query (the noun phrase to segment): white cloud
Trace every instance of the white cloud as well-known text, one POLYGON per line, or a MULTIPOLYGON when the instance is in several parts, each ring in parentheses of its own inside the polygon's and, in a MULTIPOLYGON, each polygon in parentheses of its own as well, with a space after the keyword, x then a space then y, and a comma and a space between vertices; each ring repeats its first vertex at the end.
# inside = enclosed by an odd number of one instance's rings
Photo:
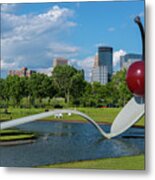
POLYGON ((94 60, 94 56, 89 56, 91 57, 88 57, 84 59, 81 61, 79 61, 79 65, 84 69, 89 69, 93 67, 94 60))
POLYGON ((46 20, 50 20, 54 22, 58 20, 58 19, 64 17, 62 18, 68 17, 73 15, 73 11, 70 10, 66 8, 60 8, 59 6, 55 5, 56 6, 52 6, 54 7, 46 13, 40 14, 38 16, 39 19, 46 20))
MULTIPOLYGON (((77 25, 76 23, 71 20, 74 16, 74 12, 70 9, 57 6, 53 6, 49 11, 39 14, 35 14, 17 15, 13 13, 6 12, 1 14, 1 19, 2 19, 1 23, 2 27, 1 42, 1 56, 3 60, 3 69, 8 64, 8 67, 13 68, 9 64, 17 64, 19 69, 23 66, 27 66, 30 68, 46 68, 51 66, 51 59, 60 53, 65 55, 69 57, 69 55, 74 56, 78 52, 78 48, 74 46, 68 44, 64 42, 65 36, 68 35, 68 30, 77 25)), ((8 5, 2 8, 7 10, 8 5)))
POLYGON ((66 44, 62 42, 63 43, 58 42, 60 43, 50 43, 49 48, 48 47, 49 51, 56 53, 64 54, 69 53, 69 54, 72 53, 77 53, 79 49, 78 47, 73 46, 66 44))
POLYGON ((16 6, 16 4, 10 4, 4 3, 6 4, 1 4, 1 11, 4 12, 11 12, 15 10, 16 6))
POLYGON ((126 51, 121 49, 119 50, 114 52, 113 55, 113 65, 114 67, 120 63, 120 57, 126 54, 126 51))
POLYGON ((93 68, 95 54, 94 56, 90 56, 85 58, 81 60, 73 59, 70 60, 69 64, 73 66, 78 69, 83 69, 85 73, 85 79, 88 81, 90 81, 92 68, 93 68))
POLYGON ((5 62, 4 60, 0 60, 1 69, 3 70, 7 70, 17 68, 18 65, 14 62, 10 63, 5 62))
POLYGON ((2 31, 2 39, 7 40, 8 38, 13 41, 15 40, 14 35, 17 39, 18 36, 20 36, 24 37, 17 40, 21 40, 21 41, 25 39, 27 40, 35 37, 51 30, 51 31, 55 31, 54 30, 59 32, 61 30, 69 27, 75 25, 75 23, 67 20, 69 17, 73 16, 73 12, 70 10, 66 8, 59 8, 58 6, 54 6, 53 8, 46 13, 41 14, 37 15, 20 15, 20 16, 12 14, 2 14, 2 27, 4 30, 8 27, 10 31, 9 31, 6 33, 2 31), (10 39, 10 36, 11 37, 13 38, 10 39))
POLYGON ((45 68, 33 69, 34 70, 40 73, 44 74, 48 76, 51 76, 52 74, 52 72, 53 68, 51 67, 49 68, 45 68))

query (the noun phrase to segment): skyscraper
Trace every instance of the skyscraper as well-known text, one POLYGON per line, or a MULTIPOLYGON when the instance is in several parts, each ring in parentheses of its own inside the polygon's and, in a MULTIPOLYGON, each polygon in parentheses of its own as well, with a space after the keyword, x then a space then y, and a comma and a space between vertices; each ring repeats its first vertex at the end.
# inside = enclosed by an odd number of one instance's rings
POLYGON ((110 47, 99 47, 98 50, 98 54, 95 56, 94 61, 94 65, 92 71, 91 83, 92 82, 100 82, 101 84, 105 84, 111 80, 112 75, 113 71, 113 66, 111 65, 113 65, 112 61, 113 55, 113 49, 110 47))
POLYGON ((137 61, 142 60, 142 56, 143 55, 139 54, 129 53, 131 54, 127 54, 125 55, 120 57, 120 68, 123 69, 128 69, 128 68, 133 62, 137 61))
POLYGON ((102 84, 106 84, 108 81, 108 75, 107 66, 95 66, 97 67, 93 67, 92 72, 91 82, 100 82, 102 84))
POLYGON ((108 47, 102 46, 104 47, 99 47, 98 50, 98 60, 99 66, 107 66, 108 74, 108 81, 110 81, 112 76, 113 70, 113 65, 112 61, 113 57, 113 49, 112 47, 108 47))
POLYGON ((95 57, 94 62, 94 66, 92 67, 98 67, 99 65, 99 61, 98 54, 96 54, 95 57))

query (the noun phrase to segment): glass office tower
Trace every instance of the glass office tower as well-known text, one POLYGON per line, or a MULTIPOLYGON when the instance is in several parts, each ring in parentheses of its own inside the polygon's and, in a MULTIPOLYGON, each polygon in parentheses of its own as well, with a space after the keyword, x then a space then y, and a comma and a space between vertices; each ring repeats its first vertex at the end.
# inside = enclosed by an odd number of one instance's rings
POLYGON ((120 68, 123 69, 128 69, 129 67, 133 62, 142 60, 142 55, 140 54, 131 53, 129 54, 125 54, 125 55, 120 57, 120 68))
POLYGON ((99 47, 98 50, 98 56, 99 66, 107 66, 108 72, 108 81, 110 81, 112 76, 113 70, 113 61, 112 63, 113 55, 113 49, 112 47, 108 47, 102 46, 104 47, 99 47))

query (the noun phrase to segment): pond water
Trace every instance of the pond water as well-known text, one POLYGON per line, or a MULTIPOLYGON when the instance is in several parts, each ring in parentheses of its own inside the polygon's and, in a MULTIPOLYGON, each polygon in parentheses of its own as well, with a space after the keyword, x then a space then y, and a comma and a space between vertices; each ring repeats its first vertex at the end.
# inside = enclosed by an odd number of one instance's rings
MULTIPOLYGON (((145 133, 144 128, 131 128, 120 136, 109 140, 102 137, 99 132, 95 129, 93 125, 88 123, 79 123, 57 122, 48 122, 39 121, 27 124, 18 126, 18 128, 24 130, 38 133, 39 137, 35 143, 12 146, 0 146, 0 166, 7 167, 28 167, 59 163, 66 162, 84 160, 102 158, 110 158, 115 157, 135 155, 144 154, 145 149, 144 138, 145 133)), ((109 132, 110 126, 108 125, 100 125, 106 132, 109 132)))

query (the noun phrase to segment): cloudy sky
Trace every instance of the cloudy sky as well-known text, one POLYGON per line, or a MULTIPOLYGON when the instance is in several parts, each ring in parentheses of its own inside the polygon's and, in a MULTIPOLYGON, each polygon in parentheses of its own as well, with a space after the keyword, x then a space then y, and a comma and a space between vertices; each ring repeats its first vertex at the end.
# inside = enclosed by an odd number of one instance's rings
POLYGON ((141 44, 140 33, 137 25, 133 22, 133 18, 138 14, 141 18, 143 23, 144 20, 144 2, 142 1, 130 2, 88 2, 60 3, 55 3, 7 4, 3 4, 1 7, 1 76, 5 78, 9 69, 19 69, 24 66, 26 66, 30 69, 41 71, 48 71, 52 65, 52 62, 55 57, 62 56, 69 59, 70 64, 78 68, 83 68, 86 73, 86 79, 89 80, 91 70, 93 63, 94 57, 98 49, 98 46, 105 45, 113 47, 114 51, 113 58, 114 71, 119 70, 119 59, 120 55, 124 55, 126 53, 141 53, 141 44))

